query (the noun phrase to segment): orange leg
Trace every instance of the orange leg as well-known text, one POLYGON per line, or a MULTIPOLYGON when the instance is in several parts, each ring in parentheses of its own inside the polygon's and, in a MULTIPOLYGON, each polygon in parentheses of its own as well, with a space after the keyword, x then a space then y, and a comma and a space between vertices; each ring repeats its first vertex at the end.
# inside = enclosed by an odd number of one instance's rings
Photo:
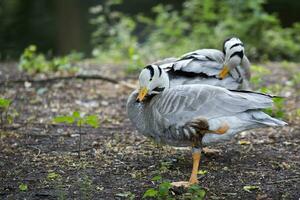
POLYGON ((193 167, 191 176, 189 180, 189 184, 191 185, 193 184, 197 184, 198 182, 197 176, 199 167, 199 165, 201 157, 201 152, 197 151, 198 152, 193 152, 193 156, 192 154, 193 160, 193 167))
POLYGON ((201 150, 200 152, 197 148, 196 151, 194 151, 192 155, 193 159, 193 167, 192 172, 190 178, 188 182, 187 181, 173 182, 172 185, 176 187, 189 187, 189 186, 194 184, 198 184, 197 174, 198 174, 199 165, 201 157, 201 150))

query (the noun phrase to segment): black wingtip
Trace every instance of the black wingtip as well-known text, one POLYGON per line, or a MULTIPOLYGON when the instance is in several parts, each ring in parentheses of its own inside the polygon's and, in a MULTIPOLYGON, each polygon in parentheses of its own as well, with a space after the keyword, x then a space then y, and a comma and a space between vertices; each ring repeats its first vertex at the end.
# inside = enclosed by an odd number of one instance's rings
POLYGON ((275 95, 269 94, 264 93, 255 91, 245 90, 238 90, 230 89, 229 91, 237 92, 246 93, 258 94, 270 97, 271 98, 285 98, 287 97, 275 95))

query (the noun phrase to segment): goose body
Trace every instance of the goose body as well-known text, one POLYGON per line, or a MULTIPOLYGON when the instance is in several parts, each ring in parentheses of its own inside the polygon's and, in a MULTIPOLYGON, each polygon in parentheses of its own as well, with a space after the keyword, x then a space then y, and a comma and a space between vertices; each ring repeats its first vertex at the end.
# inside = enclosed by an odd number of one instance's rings
POLYGON ((196 143, 206 145, 231 139, 237 133, 250 129, 271 126, 283 126, 285 123, 269 116, 261 110, 272 106, 272 96, 257 93, 237 91, 231 91, 218 87, 206 85, 183 85, 181 86, 175 86, 149 98, 142 102, 137 102, 138 91, 134 91, 129 97, 127 105, 127 111, 129 118, 140 133, 159 142, 168 144, 174 146, 191 146, 194 141, 194 135, 197 134, 189 124, 200 118, 208 122, 208 130, 214 130, 224 123, 230 125, 227 133, 221 135, 205 133, 205 131, 196 143))
POLYGON ((159 66, 169 74, 170 82, 171 86, 190 84, 205 84, 223 87, 229 89, 244 89, 242 90, 250 89, 249 83, 250 77, 250 63, 244 52, 244 47, 241 41, 237 38, 231 38, 223 43, 223 52, 215 49, 202 49, 187 53, 182 56, 178 59, 174 58, 169 58, 153 63, 159 66), (229 74, 221 79, 220 78, 220 74, 226 65, 229 70, 229 74))

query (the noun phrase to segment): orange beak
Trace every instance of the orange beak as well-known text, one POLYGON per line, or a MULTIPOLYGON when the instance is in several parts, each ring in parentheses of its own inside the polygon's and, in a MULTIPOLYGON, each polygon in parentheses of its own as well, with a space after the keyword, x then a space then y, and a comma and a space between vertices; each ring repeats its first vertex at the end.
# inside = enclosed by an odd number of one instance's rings
POLYGON ((141 89, 140 87, 139 93, 137 99, 137 100, 141 102, 142 100, 143 102, 143 100, 147 94, 148 93, 148 89, 146 87, 142 87, 141 89))
POLYGON ((219 74, 219 77, 222 79, 224 79, 227 75, 229 71, 229 68, 225 65, 224 65, 222 70, 219 74))

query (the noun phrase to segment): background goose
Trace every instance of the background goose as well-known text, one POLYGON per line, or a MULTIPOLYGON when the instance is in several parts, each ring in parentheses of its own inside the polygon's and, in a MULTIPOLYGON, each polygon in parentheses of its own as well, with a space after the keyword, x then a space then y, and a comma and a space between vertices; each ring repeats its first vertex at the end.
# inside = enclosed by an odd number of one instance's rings
POLYGON ((214 142, 219 142, 230 139, 236 134, 242 131, 255 128, 271 126, 284 126, 286 123, 277 119, 273 118, 261 111, 263 109, 272 106, 272 96, 259 93, 240 91, 230 91, 224 88, 206 85, 185 85, 170 87, 168 75, 165 71, 156 66, 158 70, 148 67, 142 70, 139 77, 139 90, 134 91, 128 98, 127 107, 127 111, 129 118, 140 133, 159 142, 175 146, 193 146, 193 168, 191 177, 189 182, 179 182, 179 185, 187 185, 197 183, 197 175, 201 152, 202 145, 208 145, 214 142))
POLYGON ((187 53, 178 59, 174 58, 169 58, 153 63, 158 65, 168 72, 171 81, 171 85, 181 85, 185 84, 198 83, 224 87, 228 89, 249 89, 250 71, 250 63, 245 54, 244 46, 240 39, 233 37, 224 41, 223 48, 223 52, 215 49, 202 49, 187 53))

